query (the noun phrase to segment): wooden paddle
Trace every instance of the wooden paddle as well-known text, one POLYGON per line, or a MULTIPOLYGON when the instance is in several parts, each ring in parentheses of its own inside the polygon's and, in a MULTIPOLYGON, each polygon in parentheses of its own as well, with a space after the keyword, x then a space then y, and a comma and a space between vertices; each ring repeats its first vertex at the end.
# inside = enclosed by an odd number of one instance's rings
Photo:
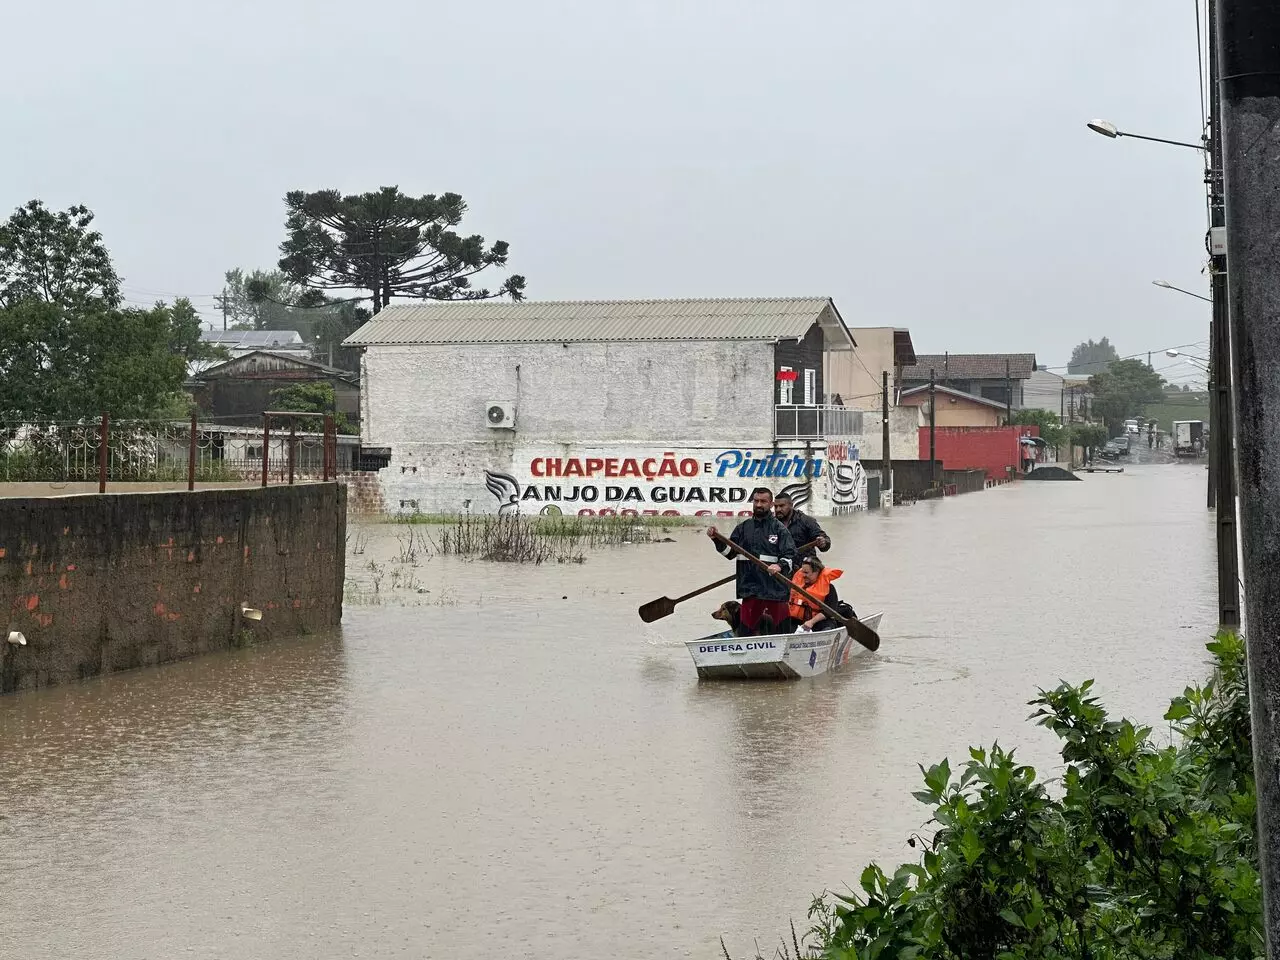
POLYGON ((846 619, 833 609, 781 574, 769 570, 769 565, 719 533, 715 533, 714 540, 728 546, 733 552, 763 569, 779 584, 797 592, 812 602, 831 619, 845 627, 851 637, 870 651, 876 651, 881 643, 877 633, 857 619, 846 619))
MULTIPOLYGON (((648 623, 670 616, 675 610, 676 606, 680 603, 719 587, 733 582, 736 578, 736 573, 675 599, 664 597, 647 602, 638 608, 641 620, 648 623)), ((809 550, 817 547, 820 541, 815 540, 797 550, 797 556, 809 550)))

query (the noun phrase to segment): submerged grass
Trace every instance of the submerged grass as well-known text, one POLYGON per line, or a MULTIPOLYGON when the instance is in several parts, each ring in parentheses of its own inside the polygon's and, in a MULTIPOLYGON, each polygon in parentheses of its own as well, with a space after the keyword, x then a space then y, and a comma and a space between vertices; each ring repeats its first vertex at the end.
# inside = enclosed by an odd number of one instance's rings
POLYGON ((467 515, 458 517, 440 532, 437 543, 441 554, 477 558, 490 561, 540 564, 545 562, 580 563, 585 561, 584 550, 616 545, 654 542, 662 529, 659 525, 636 523, 633 517, 565 517, 483 516, 467 515))
MULTIPOLYGON (((638 526, 662 529, 695 526, 709 522, 709 518, 692 516, 579 516, 573 515, 563 516, 519 515, 523 519, 540 526, 544 524, 555 526, 562 523, 611 525, 616 524, 630 528, 638 526)), ((491 515, 452 513, 415 513, 384 514, 377 520, 384 523, 417 524, 451 526, 465 519, 497 519, 491 515)))

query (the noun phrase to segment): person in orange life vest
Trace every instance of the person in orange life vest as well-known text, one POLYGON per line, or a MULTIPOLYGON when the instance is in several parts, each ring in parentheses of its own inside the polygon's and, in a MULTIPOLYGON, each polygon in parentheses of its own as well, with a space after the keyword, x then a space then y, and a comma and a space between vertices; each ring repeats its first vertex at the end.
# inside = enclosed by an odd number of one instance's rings
MULTIPOLYGON (((840 602, 833 581, 842 576, 843 570, 824 566, 817 556, 809 556, 804 559, 791 581, 831 608, 841 612, 837 606, 840 602)), ((805 631, 817 629, 831 629, 836 626, 818 606, 798 592, 793 591, 789 610, 791 618, 805 631)))

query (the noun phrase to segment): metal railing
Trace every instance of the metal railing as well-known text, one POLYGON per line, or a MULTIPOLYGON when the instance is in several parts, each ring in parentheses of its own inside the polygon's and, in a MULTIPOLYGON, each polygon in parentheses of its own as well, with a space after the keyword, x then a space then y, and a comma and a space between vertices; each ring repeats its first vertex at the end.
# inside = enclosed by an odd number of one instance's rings
MULTIPOLYGON (((189 491, 198 483, 292 483, 296 480, 333 480, 341 470, 338 435, 332 415, 274 412, 254 419, 262 424, 231 425, 201 422, 193 415, 189 421, 112 420, 106 414, 94 421, 0 421, 0 482, 98 482, 99 492, 105 492, 108 482, 185 483, 189 491)), ((358 442, 353 436, 343 452, 358 451, 358 442)))
POLYGON ((830 437, 862 436, 864 412, 840 406, 824 405, 776 405, 775 410, 775 427, 774 434, 776 439, 820 439, 830 437))

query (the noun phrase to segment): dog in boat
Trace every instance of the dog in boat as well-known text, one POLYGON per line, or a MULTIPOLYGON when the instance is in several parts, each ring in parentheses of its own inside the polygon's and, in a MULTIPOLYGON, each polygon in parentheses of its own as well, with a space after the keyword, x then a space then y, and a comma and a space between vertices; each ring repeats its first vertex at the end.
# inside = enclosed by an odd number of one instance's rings
POLYGON ((794 633, 798 625, 791 617, 784 618, 781 624, 775 623, 767 611, 763 615, 754 634, 741 624, 741 603, 736 600, 730 600, 725 602, 711 614, 713 618, 725 622, 735 637, 755 635, 762 636, 794 633))

